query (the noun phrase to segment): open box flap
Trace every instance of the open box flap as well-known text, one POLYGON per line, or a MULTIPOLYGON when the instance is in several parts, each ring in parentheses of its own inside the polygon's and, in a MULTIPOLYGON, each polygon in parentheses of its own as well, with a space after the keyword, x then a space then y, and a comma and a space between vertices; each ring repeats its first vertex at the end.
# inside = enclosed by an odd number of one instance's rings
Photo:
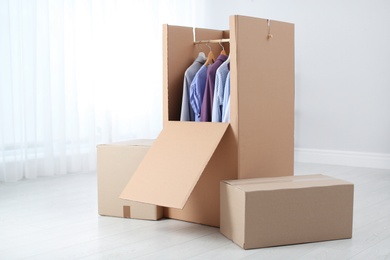
POLYGON ((182 209, 218 145, 230 123, 182 122, 169 121, 159 135, 125 188, 119 198, 163 206, 182 209))

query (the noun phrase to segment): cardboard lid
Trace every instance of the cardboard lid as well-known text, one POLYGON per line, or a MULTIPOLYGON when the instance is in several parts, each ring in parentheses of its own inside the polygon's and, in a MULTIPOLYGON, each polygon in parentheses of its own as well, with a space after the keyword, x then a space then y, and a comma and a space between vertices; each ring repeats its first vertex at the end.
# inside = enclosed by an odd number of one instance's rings
POLYGON ((347 181, 342 180, 331 177, 325 175, 317 174, 315 175, 289 176, 282 177, 264 178, 259 178, 236 180, 228 180, 224 181, 224 182, 237 188, 245 192, 262 191, 269 190, 292 189, 296 189, 316 187, 321 187, 339 185, 354 185, 347 181))
POLYGON ((153 144, 154 140, 155 139, 135 139, 131 140, 125 141, 114 142, 106 144, 100 144, 97 146, 150 146, 153 144))
POLYGON ((185 122, 181 122, 169 121, 165 126, 151 148, 146 155, 131 179, 122 192, 119 198, 163 206, 182 209, 214 152, 228 127, 229 123, 185 122))

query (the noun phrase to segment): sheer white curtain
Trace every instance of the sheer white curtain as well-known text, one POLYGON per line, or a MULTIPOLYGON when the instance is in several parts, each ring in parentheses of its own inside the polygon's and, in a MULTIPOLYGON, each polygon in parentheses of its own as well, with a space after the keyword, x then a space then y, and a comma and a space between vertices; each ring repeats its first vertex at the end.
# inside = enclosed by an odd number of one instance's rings
POLYGON ((137 1, 88 0, 0 0, 0 181, 16 181, 21 179, 70 173, 94 171, 96 167, 96 144, 106 143, 137 138, 155 138, 162 127, 161 32, 163 22, 176 22, 190 24, 195 11, 193 1, 137 1))

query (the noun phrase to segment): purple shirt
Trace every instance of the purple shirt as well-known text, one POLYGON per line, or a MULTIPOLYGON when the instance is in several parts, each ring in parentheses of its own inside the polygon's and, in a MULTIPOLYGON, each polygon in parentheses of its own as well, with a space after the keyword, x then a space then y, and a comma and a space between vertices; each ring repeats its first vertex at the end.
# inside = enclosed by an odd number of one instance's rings
POLYGON ((212 110, 214 94, 215 80, 215 78, 216 72, 220 65, 227 60, 228 56, 222 54, 218 56, 218 57, 214 63, 208 66, 207 71, 206 84, 202 103, 201 112, 201 116, 200 121, 203 122, 211 122, 212 116, 212 110))

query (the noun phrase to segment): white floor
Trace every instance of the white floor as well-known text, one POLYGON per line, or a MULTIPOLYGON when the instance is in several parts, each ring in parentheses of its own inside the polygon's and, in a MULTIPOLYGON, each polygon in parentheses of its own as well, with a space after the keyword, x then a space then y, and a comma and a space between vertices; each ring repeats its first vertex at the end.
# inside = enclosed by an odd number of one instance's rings
POLYGON ((390 170, 384 170, 312 164, 296 164, 295 175, 320 173, 348 180, 355 183, 354 226, 352 239, 250 250, 243 250, 221 235, 217 228, 167 219, 159 221, 146 221, 98 216, 97 208, 96 174, 71 175, 22 181, 17 183, 0 183, 0 259, 155 259, 390 259, 390 170))

